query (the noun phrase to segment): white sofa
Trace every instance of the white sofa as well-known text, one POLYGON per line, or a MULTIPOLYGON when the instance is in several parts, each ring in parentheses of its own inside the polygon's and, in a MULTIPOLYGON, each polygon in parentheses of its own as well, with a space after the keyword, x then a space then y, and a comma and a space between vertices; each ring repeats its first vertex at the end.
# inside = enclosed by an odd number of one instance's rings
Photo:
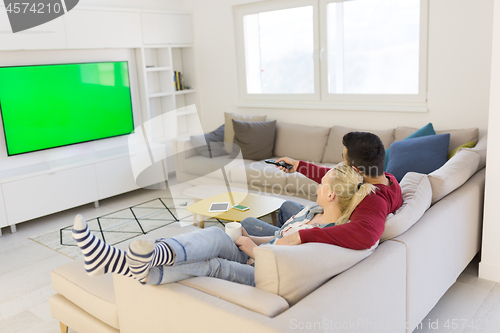
MULTIPOLYGON (((222 173, 216 171, 223 167, 231 184, 239 187, 248 185, 248 190, 261 191, 269 193, 290 195, 315 201, 318 184, 299 173, 286 175, 272 165, 266 164, 263 159, 259 161, 243 159, 239 164, 229 155, 218 156, 210 159, 199 154, 191 142, 189 137, 175 140, 175 161, 177 182, 189 182, 194 185, 206 184, 225 185, 222 173)), ((273 154, 275 159, 280 157, 287 156, 299 160, 311 162, 321 166, 332 167, 342 161, 342 154, 343 150, 342 137, 349 132, 357 129, 335 126, 331 127, 309 126, 278 122, 276 126, 276 133, 273 154)), ((477 128, 458 130, 438 130, 435 134, 450 133, 450 139, 449 152, 468 141, 478 141, 479 135, 477 128)), ((393 142, 402 140, 417 130, 418 128, 402 127, 392 129, 371 131, 379 136, 387 149, 393 142)))
MULTIPOLYGON (((60 267, 51 272, 55 294, 50 299, 52 316, 64 324, 80 332, 279 332, 306 331, 411 332, 439 300, 480 249, 485 172, 484 167, 485 149, 480 149, 481 161, 476 173, 461 186, 431 206, 409 230, 380 244, 370 256, 340 274, 335 276, 292 305, 282 297, 264 290, 208 277, 199 277, 161 286, 143 286, 129 278, 109 275, 91 279, 84 273, 82 259, 60 267)), ((170 229, 166 237, 194 229, 181 227, 170 229)), ((156 238, 158 230, 145 237, 156 238)), ((299 176, 293 175, 295 180, 306 181, 299 176)))

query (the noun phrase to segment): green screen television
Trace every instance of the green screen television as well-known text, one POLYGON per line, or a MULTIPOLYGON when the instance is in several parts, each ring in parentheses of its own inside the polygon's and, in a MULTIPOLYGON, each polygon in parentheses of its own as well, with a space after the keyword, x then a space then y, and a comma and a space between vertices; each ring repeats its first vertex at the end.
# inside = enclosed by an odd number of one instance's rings
POLYGON ((119 62, 104 62, 0 67, 0 109, 8 155, 10 156, 129 134, 134 131, 134 125, 128 66, 127 60, 119 62))

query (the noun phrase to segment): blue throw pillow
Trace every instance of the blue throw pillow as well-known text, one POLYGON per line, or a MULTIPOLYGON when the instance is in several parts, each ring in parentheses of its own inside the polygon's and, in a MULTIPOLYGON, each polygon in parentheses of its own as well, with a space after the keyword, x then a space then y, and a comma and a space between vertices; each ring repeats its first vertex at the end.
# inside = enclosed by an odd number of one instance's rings
POLYGON ((417 138, 407 139, 395 142, 391 146, 391 152, 388 163, 387 172, 393 174, 399 183, 407 172, 415 172, 424 174, 428 174, 438 169, 447 162, 448 150, 450 138, 450 134, 431 135, 417 138))
POLYGON ((191 142, 200 155, 210 158, 226 155, 228 154, 224 149, 224 125, 222 125, 212 132, 205 134, 190 137, 191 142))
MULTIPOLYGON (((403 140, 420 137, 431 135, 435 135, 436 133, 431 122, 425 126, 421 128, 404 139, 403 140)), ((390 152, 390 148, 387 148, 385 152, 384 170, 387 171, 390 152)))

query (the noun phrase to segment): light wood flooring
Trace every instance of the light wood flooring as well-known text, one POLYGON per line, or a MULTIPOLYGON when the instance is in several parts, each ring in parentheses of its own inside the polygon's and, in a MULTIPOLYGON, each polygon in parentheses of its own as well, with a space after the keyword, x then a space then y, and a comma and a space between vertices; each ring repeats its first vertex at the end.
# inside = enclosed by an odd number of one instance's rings
MULTIPOLYGON (((27 222, 17 225, 17 233, 11 234, 9 228, 2 228, 3 234, 0 238, 0 333, 21 332, 52 333, 60 332, 59 323, 51 317, 48 299, 54 292, 51 286, 50 271, 55 268, 72 260, 72 259, 32 241, 29 237, 72 224, 74 216, 79 213, 88 219, 109 213, 136 204, 165 195, 165 191, 155 190, 139 190, 101 201, 98 209, 91 204, 27 222)), ((477 256, 424 320, 422 327, 418 332, 476 332, 487 333, 500 332, 500 284, 477 278, 479 260, 477 256), (455 322, 459 327, 452 329, 455 322), (449 328, 444 327, 449 320, 449 328), (434 323, 438 322, 438 330, 434 323)), ((75 333, 70 328, 69 332, 75 333)))

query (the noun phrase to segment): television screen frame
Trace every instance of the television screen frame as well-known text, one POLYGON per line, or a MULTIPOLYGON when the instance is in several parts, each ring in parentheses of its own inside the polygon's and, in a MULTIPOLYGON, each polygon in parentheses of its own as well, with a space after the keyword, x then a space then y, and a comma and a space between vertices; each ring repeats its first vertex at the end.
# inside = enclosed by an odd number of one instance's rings
MULTIPOLYGON (((2 107, 2 100, 0 97, 0 118, 2 122, 3 131, 7 156, 14 156, 26 154, 58 148, 70 146, 85 143, 103 140, 116 137, 125 136, 134 133, 136 123, 135 118, 134 105, 132 95, 131 78, 131 67, 128 60, 105 60, 101 61, 92 61, 64 63, 34 64, 36 65, 16 65, 0 66, 0 71, 4 68, 14 68, 37 67, 48 66, 52 67, 61 66, 76 65, 78 66, 92 64, 125 64, 128 88, 128 97, 127 102, 130 107, 130 115, 127 113, 126 117, 131 116, 126 120, 131 122, 131 127, 129 131, 113 135, 109 135, 86 140, 52 146, 44 148, 14 153, 10 153, 9 148, 9 142, 7 134, 3 108, 2 107)), ((64 84, 62 80, 60 84, 64 84)))

